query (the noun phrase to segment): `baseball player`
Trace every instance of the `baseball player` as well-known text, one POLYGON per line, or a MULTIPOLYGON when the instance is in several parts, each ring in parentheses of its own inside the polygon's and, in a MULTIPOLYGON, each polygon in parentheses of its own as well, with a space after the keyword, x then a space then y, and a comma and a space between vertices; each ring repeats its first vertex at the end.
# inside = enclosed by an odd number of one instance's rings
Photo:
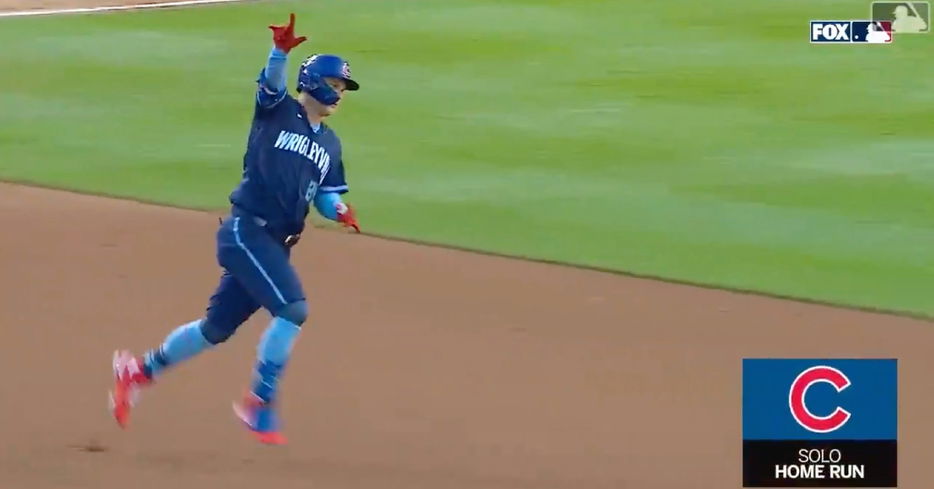
POLYGON ((118 424, 125 428, 141 389, 152 384, 162 373, 227 340, 261 306, 273 316, 258 345, 255 366, 249 390, 242 399, 234 403, 234 412, 262 443, 284 444, 275 407, 279 382, 309 311, 300 279, 290 262, 290 248, 298 242, 311 204, 325 217, 360 231, 352 208, 342 202, 340 195, 349 190, 344 175, 341 143, 336 133, 322 121, 337 111, 345 91, 359 90, 346 61, 335 55, 314 55, 303 61, 298 74, 297 99, 287 94, 287 54, 307 39, 294 34, 295 17, 292 13, 288 25, 271 26, 274 44, 266 65, 259 75, 252 125, 247 142, 241 183, 230 195, 231 211, 216 233, 216 256, 224 272, 203 317, 172 330, 161 345, 138 357, 122 349, 113 353, 114 386, 110 395, 112 412, 118 424))

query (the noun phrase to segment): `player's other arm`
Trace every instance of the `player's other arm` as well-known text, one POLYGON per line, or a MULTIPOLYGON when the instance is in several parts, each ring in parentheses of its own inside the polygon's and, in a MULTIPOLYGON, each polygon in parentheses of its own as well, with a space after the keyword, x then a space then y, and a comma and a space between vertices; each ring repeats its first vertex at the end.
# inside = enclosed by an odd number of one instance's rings
POLYGON ((290 13, 289 25, 281 26, 272 25, 268 27, 273 31, 273 41, 274 45, 269 54, 266 65, 260 73, 256 98, 259 106, 265 108, 270 108, 276 105, 284 99, 287 93, 287 59, 289 51, 306 40, 304 36, 296 37, 294 33, 295 15, 290 13))
POLYGON ((328 219, 336 221, 338 216, 337 211, 337 206, 343 203, 340 195, 336 192, 327 192, 319 191, 314 198, 314 206, 320 215, 328 219))
POLYGON ((349 191, 342 157, 326 174, 315 197, 314 204, 319 213, 326 218, 339 222, 346 227, 353 228, 359 233, 360 229, 353 208, 342 201, 340 195, 349 191))
POLYGON ((360 229, 353 208, 343 202, 340 196, 340 192, 334 191, 321 191, 314 197, 314 205, 319 214, 326 218, 340 223, 347 227, 352 228, 359 233, 360 229))

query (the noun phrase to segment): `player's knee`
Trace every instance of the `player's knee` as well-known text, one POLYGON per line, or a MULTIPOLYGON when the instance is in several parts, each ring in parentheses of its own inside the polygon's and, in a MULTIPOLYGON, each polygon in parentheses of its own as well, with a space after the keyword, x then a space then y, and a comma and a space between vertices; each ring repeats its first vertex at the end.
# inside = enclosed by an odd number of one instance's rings
POLYGON ((206 341, 214 345, 222 343, 231 337, 237 328, 225 327, 214 322, 204 319, 200 325, 201 332, 206 341))
POLYGON ((298 325, 302 325, 307 319, 309 311, 307 301, 303 300, 298 301, 287 304, 279 309, 275 315, 292 323, 298 325))

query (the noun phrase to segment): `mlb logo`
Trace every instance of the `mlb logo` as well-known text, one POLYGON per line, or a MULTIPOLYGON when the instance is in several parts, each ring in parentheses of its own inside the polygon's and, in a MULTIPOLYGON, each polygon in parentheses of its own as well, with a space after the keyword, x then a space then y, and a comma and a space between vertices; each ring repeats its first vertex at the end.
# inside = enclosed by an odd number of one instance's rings
POLYGON ((930 32, 930 3, 925 1, 874 1, 871 6, 871 17, 873 21, 891 21, 893 32, 900 34, 924 34, 930 32))
POLYGON ((892 42, 893 36, 892 22, 888 21, 854 21, 850 24, 854 43, 886 44, 892 42))
POLYGON ((856 43, 863 44, 888 44, 893 41, 892 28, 892 21, 834 21, 810 21, 810 42, 816 44, 852 44, 856 43))

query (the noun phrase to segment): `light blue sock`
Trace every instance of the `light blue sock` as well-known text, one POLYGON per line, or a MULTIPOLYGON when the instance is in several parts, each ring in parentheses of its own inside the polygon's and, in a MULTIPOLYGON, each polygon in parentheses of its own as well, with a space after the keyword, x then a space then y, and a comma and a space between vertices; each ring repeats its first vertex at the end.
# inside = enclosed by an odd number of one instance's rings
POLYGON ((265 402, 272 402, 275 395, 279 377, 289 358, 295 342, 301 330, 300 326, 282 318, 275 317, 265 331, 257 348, 257 359, 252 388, 252 392, 259 398, 265 402))
POLYGON ((201 319, 180 326, 171 332, 160 347, 149 351, 144 356, 144 367, 146 375, 153 378, 168 367, 188 360, 211 346, 211 345, 204 337, 200 329, 201 319))

